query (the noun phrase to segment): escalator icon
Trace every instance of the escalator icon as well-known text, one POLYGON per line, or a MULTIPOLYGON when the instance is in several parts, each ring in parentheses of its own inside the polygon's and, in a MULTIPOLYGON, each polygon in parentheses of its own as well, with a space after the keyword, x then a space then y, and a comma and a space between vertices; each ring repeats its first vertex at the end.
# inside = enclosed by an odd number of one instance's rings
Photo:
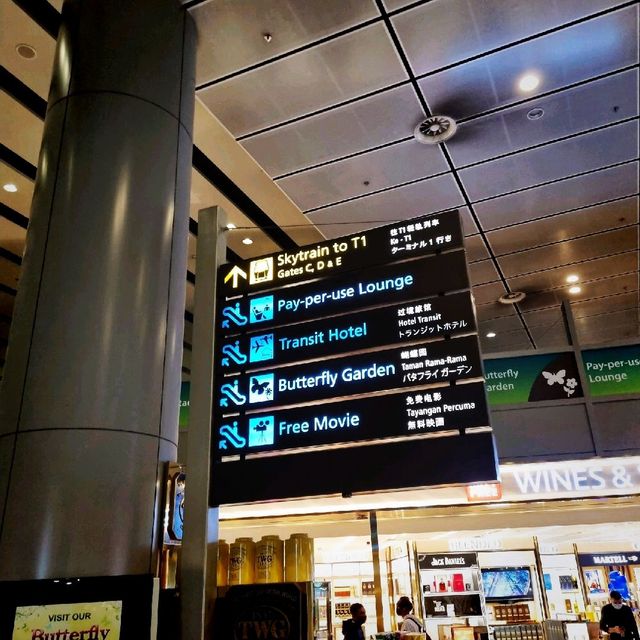
POLYGON ((236 449, 241 449, 245 447, 247 442, 245 438, 238 433, 237 421, 234 421, 232 425, 224 425, 220 427, 219 432, 221 438, 219 442, 219 450, 227 450, 229 444, 236 449))

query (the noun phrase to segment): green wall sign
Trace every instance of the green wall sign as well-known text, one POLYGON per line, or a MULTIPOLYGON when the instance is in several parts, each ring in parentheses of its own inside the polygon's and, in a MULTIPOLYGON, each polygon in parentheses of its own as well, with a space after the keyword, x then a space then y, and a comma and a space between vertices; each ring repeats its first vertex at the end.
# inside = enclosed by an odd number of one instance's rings
POLYGON ((484 363, 487 393, 490 405, 515 404, 547 400, 563 400, 583 397, 576 361, 572 352, 567 352, 485 360, 484 363))
POLYGON ((585 371, 591 395, 595 397, 613 395, 640 394, 640 345, 625 346, 588 350, 582 353, 585 371))
POLYGON ((183 381, 181 384, 179 419, 179 429, 182 430, 188 428, 190 404, 190 382, 183 381))

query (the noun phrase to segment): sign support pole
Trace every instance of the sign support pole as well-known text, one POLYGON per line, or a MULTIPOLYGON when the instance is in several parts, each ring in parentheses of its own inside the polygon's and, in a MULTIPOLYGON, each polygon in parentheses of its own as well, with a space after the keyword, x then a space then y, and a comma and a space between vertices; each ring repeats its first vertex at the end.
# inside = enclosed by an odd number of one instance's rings
POLYGON ((378 534, 377 515, 375 511, 369 511, 369 518, 372 556, 374 575, 374 584, 376 608, 377 628, 378 633, 384 631, 381 572, 380 561, 380 552, 378 534))
POLYGON ((595 454, 597 456, 602 456, 602 447, 597 429, 597 421, 592 401, 589 383, 586 374, 579 338, 571 305, 568 300, 564 300, 562 304, 562 311, 568 333, 569 341, 574 353, 583 393, 583 398, 595 454))
POLYGON ((207 545, 218 541, 218 509, 209 509, 209 503, 211 434, 215 311, 218 266, 226 260, 226 238, 224 232, 227 217, 220 207, 211 207, 199 211, 196 267, 197 279, 195 289, 190 409, 186 469, 187 482, 180 580, 181 586, 182 637, 189 640, 204 639, 207 608, 208 584, 212 581, 207 579, 207 545))

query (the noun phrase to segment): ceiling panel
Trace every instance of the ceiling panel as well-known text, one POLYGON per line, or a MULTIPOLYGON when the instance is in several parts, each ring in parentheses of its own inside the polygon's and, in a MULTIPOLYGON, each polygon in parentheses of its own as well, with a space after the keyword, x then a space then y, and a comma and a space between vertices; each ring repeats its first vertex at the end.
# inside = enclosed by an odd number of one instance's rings
POLYGON ((229 247, 244 259, 256 255, 269 253, 280 250, 280 247, 261 231, 234 205, 217 190, 213 185, 194 169, 192 173, 191 182, 190 217, 198 221, 198 210, 214 206, 221 206, 227 215, 227 221, 235 224, 237 228, 229 231, 227 242, 229 247), (250 238, 253 242, 251 246, 241 243, 244 237, 250 238))
POLYGON ((523 327, 522 322, 515 312, 510 315, 479 322, 479 333, 485 337, 488 332, 495 332, 497 336, 510 331, 520 331, 523 327))
POLYGON ((20 266, 10 261, 0 257, 0 283, 15 289, 17 289, 18 282, 20 274, 20 266))
POLYGON ((524 328, 515 331, 505 332, 491 339, 481 336, 480 340, 482 353, 484 354, 531 350, 533 347, 524 328))
POLYGON ((478 285, 493 282, 499 280, 500 277, 492 260, 483 260, 485 261, 476 262, 469 264, 469 275, 472 285, 478 285))
POLYGON ((580 318, 601 313, 605 308, 607 312, 612 312, 627 309, 638 309, 638 301, 639 293, 637 290, 633 292, 607 296, 601 299, 594 299, 581 302, 572 303, 572 309, 575 317, 580 318))
MULTIPOLYGON (((494 283, 479 285, 473 287, 473 294, 476 305, 495 304, 497 305, 496 300, 507 291, 501 282, 494 282, 494 283)), ((489 310, 485 310, 483 317, 487 318, 493 315, 489 310)), ((495 317, 502 315, 508 315, 505 313, 497 313, 495 317)), ((505 305, 498 305, 502 309, 505 305)))
POLYGON ((436 146, 422 145, 412 139, 406 141, 293 175, 278 181, 278 185, 287 193, 302 210, 311 209, 403 183, 431 176, 446 171, 448 166, 440 148, 436 146))
POLYGON ((529 329, 531 335, 535 343, 537 348, 566 347, 570 346, 570 342, 566 331, 564 321, 561 319, 555 323, 545 326, 534 327, 529 329))
MULTIPOLYGON (((391 18, 415 73, 420 75, 510 43, 619 4, 622 0, 540 0, 533 2, 525 0, 516 0, 506 3, 499 0, 439 0, 426 3, 391 18)), ((384 0, 386 7, 391 10, 407 4, 409 0, 384 0)))
POLYGON ((9 251, 19 256, 23 255, 26 236, 26 230, 3 217, 0 216, 0 247, 9 251))
POLYGON ((0 314, 8 317, 12 317, 13 308, 15 301, 15 296, 0 291, 0 314))
MULTIPOLYGON (((457 119, 465 118, 530 97, 614 71, 638 63, 637 4, 495 53, 424 78, 419 83, 433 113, 445 113, 457 119), (518 87, 520 76, 534 71, 541 79, 536 90, 525 94, 518 87)), ((536 11, 538 3, 531 3, 536 11)))
POLYGON ((535 219, 573 209, 590 205, 620 197, 633 196, 638 193, 638 162, 631 162, 624 165, 600 170, 589 174, 570 178, 475 204, 474 208, 484 229, 492 229, 535 219))
POLYGON ((9 183, 15 184, 19 189, 15 192, 11 193, 0 188, 0 202, 27 217, 30 215, 31 202, 33 195, 34 184, 33 182, 4 163, 0 162, 0 184, 3 185, 9 183))
POLYGON ((2 65, 12 74, 42 97, 46 98, 48 94, 55 47, 55 41, 22 11, 15 2, 1 2, 0 7, 0 24, 4 25, 0 33, 0 56, 2 60, 2 65), (36 56, 30 59, 26 59, 18 55, 15 48, 19 44, 28 44, 35 48, 36 56))
POLYGON ((503 255, 546 244, 554 243, 589 234, 638 223, 638 197, 632 197, 538 220, 527 223, 488 232, 487 237, 495 255, 503 255))
POLYGON ((197 64, 197 83, 199 84, 255 64, 318 40, 379 15, 373 0, 272 0, 260 2, 253 0, 217 0, 201 4, 191 10, 199 32, 197 64), (264 37, 265 32, 271 34, 272 40, 268 43, 264 37))
POLYGON ((337 103, 343 102, 406 80, 407 76, 386 29, 382 23, 372 25, 214 85, 198 92, 198 96, 235 136, 242 136, 310 113, 337 103))
POLYGON ((498 113, 485 116, 461 124, 455 136, 446 145, 456 166, 463 166, 588 130, 635 116, 638 112, 638 69, 633 69, 543 98, 512 107, 498 113), (527 116, 534 110, 542 109, 544 116, 533 121, 527 116))
POLYGON ((551 245, 544 246, 497 258, 504 274, 508 277, 544 270, 554 267, 586 261, 596 258, 638 249, 638 234, 635 226, 600 233, 551 245))
POLYGON ((471 167, 460 171, 461 178, 472 200, 479 200, 600 168, 613 164, 636 159, 638 152, 638 120, 614 125, 601 130, 580 135, 570 139, 557 142, 471 167))
POLYGON ((640 326, 637 308, 624 310, 606 314, 576 319, 576 328, 581 345, 605 343, 617 340, 636 338, 640 335, 640 326))
POLYGON ((329 237, 335 237, 351 232, 346 230, 345 225, 356 223, 360 229, 370 228, 375 226, 424 214, 454 208, 463 203, 462 196, 451 174, 445 174, 433 178, 355 200, 325 208, 309 214, 314 223, 329 237))
POLYGON ((32 164, 37 165, 43 130, 43 121, 29 111, 3 91, 0 91, 0 141, 6 146, 32 164))
POLYGON ((569 286, 566 281, 568 275, 577 275, 585 293, 589 290, 587 283, 609 276, 619 274, 632 273, 638 269, 638 256, 636 251, 629 251, 617 255, 591 259, 577 264, 546 269, 540 272, 509 278, 509 284, 512 290, 523 291, 530 295, 534 292, 540 292, 558 288, 565 290, 569 286))
POLYGON ((470 237, 465 238, 465 246, 467 259, 468 263, 471 263, 483 260, 489 258, 489 254, 481 235, 475 235, 470 237))
POLYGON ((484 304, 479 304, 476 299, 477 306, 476 307, 476 312, 478 320, 483 322, 497 318, 508 317, 516 317, 517 315, 514 305, 505 305, 498 303, 494 300, 488 302, 484 304))
MULTIPOLYGON (((566 288, 556 289, 552 291, 530 292, 524 301, 519 304, 519 308, 524 311, 544 308, 561 304, 563 300, 570 299, 572 302, 629 293, 637 291, 638 285, 637 272, 607 278, 582 284, 582 292, 577 295, 569 295, 566 288)), ((606 301, 602 302, 606 309, 606 301)))
POLYGON ((273 178, 278 176, 401 139, 411 135, 414 127, 425 116, 411 86, 406 85, 347 105, 244 140, 242 144, 273 178))

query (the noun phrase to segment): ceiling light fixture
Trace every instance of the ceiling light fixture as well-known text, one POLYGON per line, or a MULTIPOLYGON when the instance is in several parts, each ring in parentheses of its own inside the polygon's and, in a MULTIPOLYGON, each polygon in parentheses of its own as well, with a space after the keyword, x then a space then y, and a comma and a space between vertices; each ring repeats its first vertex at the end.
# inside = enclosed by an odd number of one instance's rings
POLYGON ((19 56, 25 59, 32 59, 37 56, 37 52, 35 48, 31 45, 24 43, 20 43, 16 45, 15 50, 19 56))
POLYGON ((13 193, 17 192, 18 188, 15 184, 11 183, 7 183, 3 185, 3 189, 8 192, 13 193))
POLYGON ((231 222, 228 222, 226 226, 227 230, 232 230, 237 228, 235 224, 231 222))
POLYGON ((519 79, 518 84, 521 91, 526 92, 530 92, 534 90, 539 86, 540 82, 540 78, 537 74, 533 73, 526 73, 519 79))
POLYGON ((577 283, 579 280, 579 276, 575 274, 572 274, 566 277, 566 282, 571 284, 573 283, 577 283))
POLYGON ((527 114, 527 118, 532 121, 534 121, 540 119, 544 116, 544 110, 541 108, 532 108, 527 114))
POLYGON ((250 238, 247 237, 242 240, 242 243, 246 245, 250 245, 253 244, 253 240, 250 238))
POLYGON ((266 32, 264 33, 263 34, 263 38, 266 43, 270 43, 272 41, 273 37, 271 33, 267 32, 266 32))
POLYGON ((496 333, 492 331, 491 331, 486 334, 487 339, 488 338, 492 338, 496 337, 496 333))
POLYGON ((581 287, 576 285, 573 286, 569 288, 569 293, 574 295, 577 294, 581 293, 581 287))

